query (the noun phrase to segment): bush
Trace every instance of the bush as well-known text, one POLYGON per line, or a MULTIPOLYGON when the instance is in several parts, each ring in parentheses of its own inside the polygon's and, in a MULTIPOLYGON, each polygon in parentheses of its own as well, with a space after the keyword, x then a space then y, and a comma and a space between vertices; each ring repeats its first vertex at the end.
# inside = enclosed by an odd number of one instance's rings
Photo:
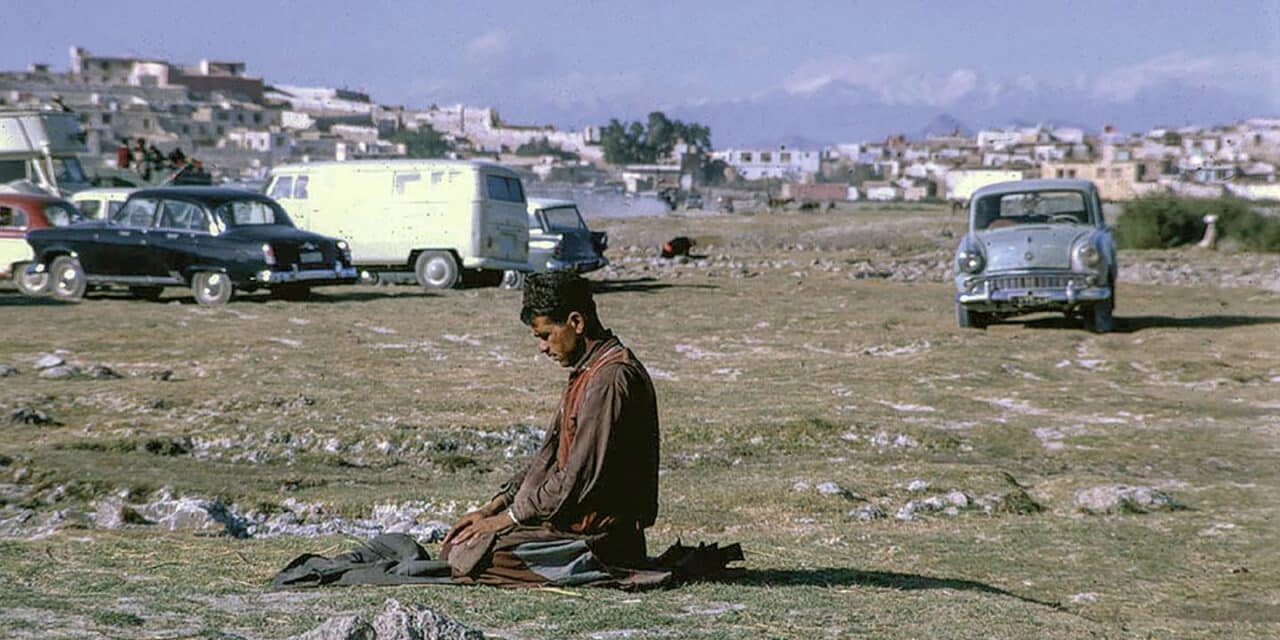
POLYGON ((1138 199, 1126 204, 1124 211, 1117 219, 1115 227, 1116 242, 1119 247, 1130 249, 1144 249, 1167 248, 1195 242, 1203 237, 1205 226, 1202 218, 1206 211, 1198 207, 1199 201, 1181 199, 1164 195, 1158 195, 1138 199))
POLYGON ((1205 231, 1204 215, 1211 214, 1218 216, 1217 225, 1220 242, 1234 243, 1244 249, 1257 251, 1280 252, 1280 219, 1263 215, 1253 210, 1248 202, 1233 198, 1205 199, 1190 199, 1157 194, 1129 202, 1116 222, 1116 240, 1119 247, 1131 249, 1169 248, 1199 242, 1205 231))

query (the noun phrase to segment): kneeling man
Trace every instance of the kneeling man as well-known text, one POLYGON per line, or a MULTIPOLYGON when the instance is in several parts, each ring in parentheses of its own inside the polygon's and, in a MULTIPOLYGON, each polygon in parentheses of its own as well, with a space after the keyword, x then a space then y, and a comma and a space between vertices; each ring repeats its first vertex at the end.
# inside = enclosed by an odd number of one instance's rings
POLYGON ((589 282, 573 273, 530 274, 524 286, 521 319, 531 329, 540 351, 571 371, 559 405, 540 450, 482 507, 463 516, 447 534, 443 554, 456 580, 498 585, 579 584, 609 580, 647 563, 644 530, 654 523, 657 511, 659 448, 659 428, 655 392, 648 373, 633 353, 600 323, 589 282))

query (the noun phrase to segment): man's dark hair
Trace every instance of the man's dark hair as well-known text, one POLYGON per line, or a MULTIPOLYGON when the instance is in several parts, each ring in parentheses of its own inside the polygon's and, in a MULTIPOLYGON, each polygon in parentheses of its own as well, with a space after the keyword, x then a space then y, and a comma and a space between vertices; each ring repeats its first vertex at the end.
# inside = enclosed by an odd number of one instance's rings
POLYGON ((566 321, 570 313, 576 311, 583 315, 589 327, 593 327, 599 324, 595 303, 593 299, 591 282, 572 272, 554 271, 552 272, 531 274, 526 278, 523 289, 523 302, 520 316, 523 323, 530 326, 536 316, 545 316, 553 322, 562 323, 566 321))

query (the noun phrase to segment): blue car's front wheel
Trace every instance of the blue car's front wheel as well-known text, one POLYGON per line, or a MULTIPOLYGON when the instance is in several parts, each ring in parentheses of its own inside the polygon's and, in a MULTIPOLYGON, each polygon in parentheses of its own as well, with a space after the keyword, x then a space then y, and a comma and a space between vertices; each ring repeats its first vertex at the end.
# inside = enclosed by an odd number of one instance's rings
POLYGON ((988 316, 980 312, 969 310, 963 304, 956 302, 956 313, 957 323, 960 328, 966 328, 985 329, 989 322, 988 316))

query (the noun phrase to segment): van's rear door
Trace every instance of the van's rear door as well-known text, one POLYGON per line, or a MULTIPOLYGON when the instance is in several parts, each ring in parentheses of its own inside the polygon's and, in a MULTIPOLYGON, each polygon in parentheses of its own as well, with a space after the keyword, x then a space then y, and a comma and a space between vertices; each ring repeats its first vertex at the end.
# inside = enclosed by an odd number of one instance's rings
POLYGON ((479 213, 475 231, 474 254, 479 257, 517 262, 528 262, 528 217, 523 186, 518 176, 511 172, 486 168, 482 174, 479 213))

